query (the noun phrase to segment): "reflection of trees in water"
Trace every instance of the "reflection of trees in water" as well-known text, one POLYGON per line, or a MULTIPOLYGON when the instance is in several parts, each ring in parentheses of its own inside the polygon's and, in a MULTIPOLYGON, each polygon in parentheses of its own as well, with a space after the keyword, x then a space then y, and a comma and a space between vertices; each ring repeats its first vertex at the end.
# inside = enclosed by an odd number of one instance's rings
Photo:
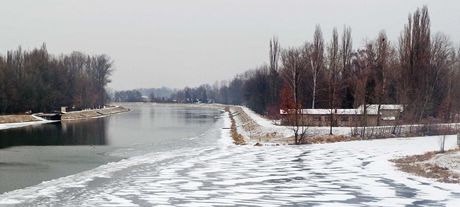
POLYGON ((76 121, 56 123, 39 125, 27 127, 4 130, 0 130, 0 148, 5 148, 14 146, 33 145, 37 146, 56 145, 105 145, 107 142, 107 134, 106 119, 103 118, 99 119, 95 119, 76 121))
POLYGON ((182 112, 177 113, 180 118, 179 120, 184 122, 187 123, 195 123, 204 124, 213 122, 218 118, 214 118, 220 114, 217 111, 213 110, 205 109, 201 110, 191 109, 187 109, 184 111, 180 111, 182 112))

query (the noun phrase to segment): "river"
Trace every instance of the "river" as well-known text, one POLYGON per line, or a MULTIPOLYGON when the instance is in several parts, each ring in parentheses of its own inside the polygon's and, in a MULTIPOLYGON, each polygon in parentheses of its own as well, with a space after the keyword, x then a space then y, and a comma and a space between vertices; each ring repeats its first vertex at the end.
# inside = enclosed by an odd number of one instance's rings
POLYGON ((215 142, 215 137, 211 134, 218 129, 218 121, 220 114, 218 110, 208 108, 191 106, 187 107, 177 105, 147 104, 136 103, 134 104, 124 104, 125 107, 132 109, 130 113, 124 113, 97 119, 70 121, 4 130, 0 130, 0 193, 37 184, 43 181, 65 176, 91 169, 103 164, 146 153, 176 150, 186 147, 193 147, 211 145, 215 142))

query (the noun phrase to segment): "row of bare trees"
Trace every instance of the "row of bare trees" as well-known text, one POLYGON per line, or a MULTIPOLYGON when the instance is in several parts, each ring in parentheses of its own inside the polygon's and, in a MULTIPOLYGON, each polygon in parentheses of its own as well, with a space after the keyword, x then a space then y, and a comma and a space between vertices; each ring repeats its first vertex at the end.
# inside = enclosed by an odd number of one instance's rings
POLYGON ((423 7, 410 14, 399 38, 395 42, 390 41, 383 30, 374 38, 369 40, 361 47, 354 49, 352 39, 352 31, 350 27, 344 27, 341 33, 334 27, 331 40, 325 42, 320 26, 316 26, 312 39, 299 47, 281 48, 279 40, 275 37, 269 41, 269 64, 236 76, 232 81, 213 85, 209 89, 207 98, 219 103, 243 104, 248 106, 259 113, 275 117, 279 115, 279 109, 294 109, 296 114, 300 113, 297 109, 308 108, 320 108, 331 109, 331 134, 334 123, 333 110, 339 108, 355 108, 361 105, 372 104, 383 104, 405 104, 406 108, 403 119, 407 123, 417 123, 434 119, 444 122, 459 121, 460 99, 460 76, 460 49, 455 47, 446 35, 439 33, 432 35, 429 15, 427 7, 423 7))
POLYGON ((56 110, 63 106, 73 107, 77 109, 86 108, 93 108, 103 106, 107 101, 107 96, 105 87, 110 81, 110 76, 112 72, 112 62, 109 57, 102 55, 91 56, 78 52, 74 52, 69 55, 64 55, 54 56, 48 53, 45 44, 41 48, 25 51, 20 48, 16 50, 10 51, 4 56, 0 56, 0 113, 22 113, 28 111, 36 112, 43 111, 51 111, 56 110))

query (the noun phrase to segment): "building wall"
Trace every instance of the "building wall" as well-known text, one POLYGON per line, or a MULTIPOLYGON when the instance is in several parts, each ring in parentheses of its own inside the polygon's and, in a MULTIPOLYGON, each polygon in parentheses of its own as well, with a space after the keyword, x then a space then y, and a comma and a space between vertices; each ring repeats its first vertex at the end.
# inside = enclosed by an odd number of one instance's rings
MULTIPOLYGON (((343 127, 363 126, 365 122, 364 121, 364 115, 360 114, 334 114, 333 116, 334 122, 334 126, 338 127, 345 126, 343 127)), ((301 124, 309 126, 330 126, 330 114, 302 114, 302 119, 301 124)), ((393 110, 382 110, 380 118, 380 125, 393 125, 398 120, 399 116, 399 111, 393 110), (396 120, 384 120, 383 117, 396 117, 396 120)), ((367 122, 367 126, 377 126, 377 121, 379 117, 378 115, 366 115, 367 122)), ((282 124, 287 125, 293 125, 289 122, 294 122, 287 119, 287 115, 283 115, 282 124)))
POLYGON ((381 109, 380 112, 382 117, 399 117, 400 113, 400 111, 398 110, 387 110, 381 109))

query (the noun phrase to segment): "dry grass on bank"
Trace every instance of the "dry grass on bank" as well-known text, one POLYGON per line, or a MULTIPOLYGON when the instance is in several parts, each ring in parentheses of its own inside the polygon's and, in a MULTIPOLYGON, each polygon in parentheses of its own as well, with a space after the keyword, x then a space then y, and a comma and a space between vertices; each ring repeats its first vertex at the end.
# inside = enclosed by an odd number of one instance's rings
POLYGON ((26 122, 39 121, 32 116, 30 115, 1 115, 0 118, 0 124, 11 123, 15 123, 26 122))
POLYGON ((360 140, 359 137, 354 137, 342 135, 317 135, 319 136, 305 137, 301 144, 314 144, 331 143, 340 142, 351 141, 360 140))
MULTIPOLYGON (((397 168, 402 171, 424 177, 431 178, 435 179, 440 182, 451 183, 460 183, 460 175, 457 174, 446 168, 438 166, 430 162, 439 152, 433 152, 428 152, 424 154, 418 155, 408 156, 401 158, 389 160, 392 162, 394 162, 397 168)), ((451 153, 458 152, 460 149, 450 150, 444 153, 451 153)))
POLYGON ((237 132, 236 124, 234 119, 234 115, 231 112, 228 106, 226 108, 225 106, 225 111, 227 111, 231 120, 231 125, 230 132, 233 139, 234 144, 239 145, 245 145, 246 143, 242 135, 237 132))
POLYGON ((232 107, 232 111, 237 115, 240 122, 241 126, 244 130, 248 132, 252 132, 256 131, 256 129, 260 127, 250 116, 246 114, 242 108, 238 106, 234 106, 236 107, 232 107))

